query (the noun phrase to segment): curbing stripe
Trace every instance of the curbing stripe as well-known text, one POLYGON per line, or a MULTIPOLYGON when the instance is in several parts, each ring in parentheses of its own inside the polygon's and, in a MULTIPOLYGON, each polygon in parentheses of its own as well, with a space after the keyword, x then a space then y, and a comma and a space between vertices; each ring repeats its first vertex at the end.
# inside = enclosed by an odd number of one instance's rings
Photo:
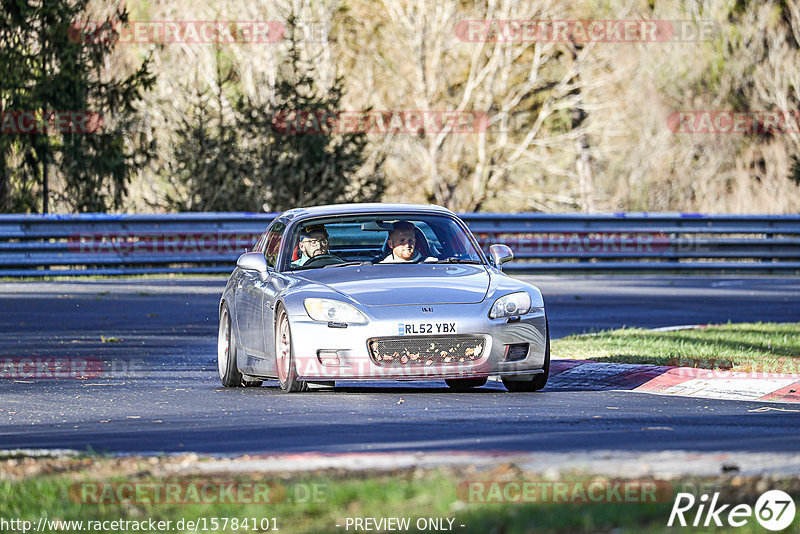
POLYGON ((655 377, 638 388, 639 390, 644 391, 661 392, 675 386, 677 386, 691 379, 692 377, 680 372, 676 372, 677 368, 668 368, 665 372, 655 377))
POLYGON ((663 390, 659 393, 686 396, 721 399, 747 400, 756 401, 794 382, 794 379, 766 379, 760 378, 746 379, 732 378, 734 379, 713 378, 709 379, 691 379, 682 383, 663 390))
POLYGON ((552 360, 550 370, 550 377, 558 375, 575 367, 586 363, 586 361, 576 360, 552 360))
POLYGON ((800 380, 764 396, 760 400, 787 402, 800 402, 800 380))
POLYGON ((550 382, 558 387, 575 388, 584 388, 588 390, 624 390, 692 397, 792 403, 800 401, 800 376, 792 374, 735 372, 694 368, 636 364, 605 363, 588 360, 552 360, 550 382))

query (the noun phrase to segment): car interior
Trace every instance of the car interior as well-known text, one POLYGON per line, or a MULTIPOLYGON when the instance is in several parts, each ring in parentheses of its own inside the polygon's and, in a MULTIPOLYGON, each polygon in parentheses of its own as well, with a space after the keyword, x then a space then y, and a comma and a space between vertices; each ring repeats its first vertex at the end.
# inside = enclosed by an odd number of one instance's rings
MULTIPOLYGON (((396 220, 375 220, 350 224, 338 222, 332 222, 325 225, 329 235, 329 253, 347 262, 368 261, 374 263, 382 260, 392 252, 389 246, 389 235, 396 220)), ((412 221, 415 226, 416 248, 423 257, 441 257, 444 247, 435 233, 435 229, 420 221, 412 221)), ((300 232, 293 238, 294 242, 291 261, 295 261, 300 258, 301 253, 299 247, 301 236, 300 232)), ((322 223, 314 221, 305 226, 321 225, 322 223)))

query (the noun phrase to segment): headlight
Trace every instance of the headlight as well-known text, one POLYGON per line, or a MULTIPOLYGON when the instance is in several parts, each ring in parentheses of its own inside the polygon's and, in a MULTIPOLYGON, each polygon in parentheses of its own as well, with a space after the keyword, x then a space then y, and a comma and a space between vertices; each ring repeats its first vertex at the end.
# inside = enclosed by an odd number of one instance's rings
POLYGON ((524 315, 530 311, 531 305, 531 300, 530 295, 526 292, 519 292, 507 295, 496 300, 493 305, 490 312, 489 317, 493 319, 505 317, 524 315))
POLYGON ((305 309, 310 317, 315 321, 357 324, 363 324, 367 322, 366 317, 357 309, 353 306, 343 302, 328 299, 312 298, 307 298, 304 302, 305 309))

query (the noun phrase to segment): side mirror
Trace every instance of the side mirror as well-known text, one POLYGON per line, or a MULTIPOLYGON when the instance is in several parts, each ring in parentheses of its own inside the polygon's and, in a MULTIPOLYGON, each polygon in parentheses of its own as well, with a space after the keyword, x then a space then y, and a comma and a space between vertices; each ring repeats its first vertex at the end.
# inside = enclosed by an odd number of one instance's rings
POLYGON ((501 269, 502 264, 512 260, 514 257, 513 251, 506 245, 500 244, 494 244, 489 247, 489 251, 494 265, 499 269, 501 269))
POLYGON ((268 269, 268 266, 264 254, 257 252, 248 252, 250 253, 245 253, 240 256, 237 261, 237 266, 244 270, 255 271, 262 275, 266 273, 268 269))

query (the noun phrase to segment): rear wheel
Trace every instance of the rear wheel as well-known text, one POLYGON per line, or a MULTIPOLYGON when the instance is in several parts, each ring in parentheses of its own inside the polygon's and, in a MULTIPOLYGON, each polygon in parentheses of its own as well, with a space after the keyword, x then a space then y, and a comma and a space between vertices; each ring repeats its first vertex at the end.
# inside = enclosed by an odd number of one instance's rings
POLYGON ((283 307, 279 307, 278 318, 276 325, 275 348, 277 373, 282 391, 287 392, 298 392, 307 391, 308 387, 306 382, 298 380, 296 368, 290 327, 288 315, 283 307))
POLYGON ((509 392, 532 392, 541 390, 545 387, 549 377, 550 363, 550 342, 549 325, 546 320, 546 333, 545 356, 543 368, 544 372, 533 376, 533 379, 525 381, 512 380, 508 378, 502 377, 503 384, 509 392))
POLYGON ((481 387, 485 385, 487 381, 486 377, 481 378, 475 378, 453 379, 445 379, 445 381, 451 389, 457 392, 462 392, 481 387))

